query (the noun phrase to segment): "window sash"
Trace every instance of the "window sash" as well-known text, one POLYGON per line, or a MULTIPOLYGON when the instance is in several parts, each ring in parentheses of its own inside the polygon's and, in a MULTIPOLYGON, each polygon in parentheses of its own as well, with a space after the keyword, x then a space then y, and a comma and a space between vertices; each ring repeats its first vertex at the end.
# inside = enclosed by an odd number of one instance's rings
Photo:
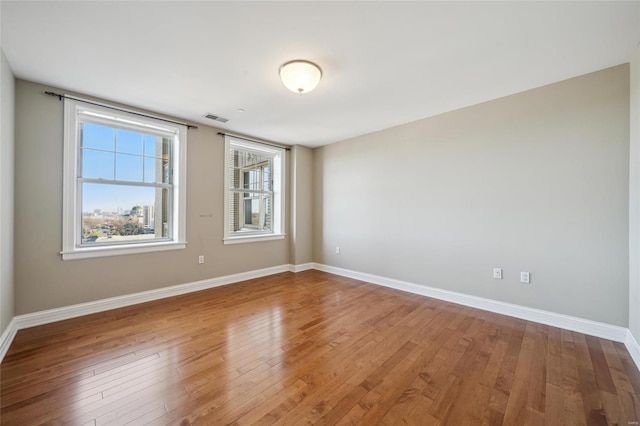
POLYGON ((267 221, 267 210, 265 200, 273 200, 274 190, 264 189, 265 183, 265 175, 268 175, 268 187, 273 189, 273 180, 271 176, 273 168, 273 159, 275 155, 271 152, 266 152, 256 149, 247 149, 243 146, 231 145, 232 155, 255 154, 261 159, 267 157, 264 160, 244 166, 233 166, 229 168, 233 176, 237 174, 238 178, 232 180, 238 184, 230 188, 231 193, 240 195, 234 214, 234 222, 240 227, 231 231, 235 234, 260 233, 273 233, 273 220, 267 221), (253 215, 253 199, 258 201, 258 223, 254 224, 252 219, 253 215), (253 171, 255 180, 247 182, 247 178, 253 171))
MULTIPOLYGON (((177 134, 154 134, 147 132, 145 128, 141 126, 133 127, 135 126, 125 127, 104 120, 99 125, 114 130, 114 140, 113 149, 105 149, 93 147, 89 147, 84 144, 85 130, 83 125, 88 123, 93 124, 97 124, 94 122, 82 121, 77 121, 77 150, 76 155, 78 163, 77 165, 76 176, 82 178, 86 178, 83 174, 83 166, 85 155, 91 153, 101 153, 113 155, 113 178, 99 178, 100 180, 145 183, 147 162, 149 160, 161 163, 156 166, 155 174, 161 173, 162 183, 173 184, 173 168, 175 147, 177 134), (123 130, 137 133, 147 136, 160 137, 163 141, 157 148, 153 155, 146 155, 146 141, 142 139, 142 154, 132 153, 118 149, 118 130, 123 130), (119 161, 122 161, 122 157, 132 157, 140 160, 142 168, 140 180, 130 180, 118 179, 118 167, 119 161), (166 139, 166 147, 163 145, 166 139)), ((157 181, 153 183, 161 183, 157 181)))
MULTIPOLYGON (((269 225, 267 228, 267 218, 269 215, 268 209, 266 204, 269 200, 273 204, 273 195, 266 193, 244 192, 241 201, 242 206, 239 206, 239 210, 237 213, 240 220, 240 229, 234 232, 245 232, 249 229, 261 232, 273 233, 273 221, 271 217, 269 217, 269 225), (247 201, 251 202, 252 201, 257 200, 258 204, 258 224, 253 224, 252 220, 247 221, 247 201)), ((249 214, 253 215, 253 206, 251 203, 250 206, 249 214)), ((238 193, 235 190, 234 193, 238 193)))
MULTIPOLYGON (((175 133, 159 132, 152 126, 145 126, 125 120, 118 120, 114 123, 112 118, 108 118, 91 116, 91 118, 77 121, 78 132, 77 153, 78 164, 76 173, 77 179, 76 191, 77 195, 76 230, 76 239, 75 243, 77 248, 139 244, 146 244, 164 241, 172 241, 173 229, 173 169, 172 165, 173 159, 175 133), (166 212, 167 231, 166 236, 157 237, 141 240, 123 240, 87 243, 83 242, 83 223, 84 219, 83 204, 84 195, 83 188, 83 183, 103 184, 116 186, 167 189, 166 212), (155 182, 144 182, 144 177, 145 158, 163 159, 157 156, 144 156, 144 140, 143 142, 143 155, 124 153, 118 149, 116 137, 113 150, 102 150, 84 147, 84 135, 81 130, 84 123, 97 124, 115 130, 127 130, 144 135, 151 134, 150 130, 156 130, 152 136, 161 137, 168 140, 167 159, 168 174, 167 183, 155 182), (94 178, 86 178, 82 176, 85 151, 89 150, 113 153, 114 179, 94 178), (116 179, 117 159, 118 153, 142 158, 142 172, 141 181, 122 180, 116 179)), ((158 207, 154 202, 154 208, 165 209, 164 203, 158 207)), ((87 112, 79 112, 78 117, 86 116, 87 112)), ((164 178, 165 172, 161 168, 160 172, 164 178)), ((164 226, 165 219, 159 225, 164 226)), ((159 167, 164 168, 163 163, 159 167)), ((164 155, 161 151, 159 155, 164 155)))
POLYGON ((102 180, 78 178, 76 190, 77 195, 76 228, 76 237, 75 244, 76 248, 100 247, 139 244, 148 244, 162 242, 173 241, 174 214, 173 203, 173 186, 168 184, 153 184, 141 183, 141 184, 125 181, 118 181, 118 182, 102 180), (83 242, 83 222, 84 218, 83 205, 83 199, 84 195, 83 186, 84 183, 124 187, 145 188, 153 188, 163 190, 167 190, 166 198, 166 209, 163 203, 159 206, 154 203, 154 210, 160 208, 162 221, 154 221, 154 227, 161 226, 166 222, 167 228, 166 236, 162 236, 145 239, 109 241, 105 242, 95 242, 87 243, 83 242))
MULTIPOLYGON (((115 186, 146 187, 160 189, 169 189, 167 192, 167 204, 166 213, 160 215, 161 217, 166 215, 167 217, 159 222, 154 220, 154 230, 158 225, 163 226, 166 221, 167 229, 166 237, 157 237, 141 240, 121 240, 109 242, 99 242, 83 243, 83 226, 84 212, 82 212, 83 198, 82 183, 92 183, 113 185, 113 182, 87 182, 79 179, 77 188, 78 198, 78 212, 77 216, 78 222, 76 225, 79 232, 76 233, 76 248, 123 246, 142 244, 150 244, 154 243, 172 241, 173 229, 174 224, 172 211, 173 191, 170 191, 171 187, 166 185, 153 186, 147 185, 135 185, 128 182, 115 185, 115 186)), ((160 206, 161 214, 164 209, 160 206)), ((154 203, 154 210, 157 207, 154 203)))
MULTIPOLYGON (((273 207, 274 197, 273 193, 265 191, 229 190, 230 195, 229 199, 234 200, 234 194, 238 196, 237 199, 238 203, 236 212, 239 229, 230 231, 230 235, 239 234, 245 235, 249 233, 274 233, 273 207), (245 202, 251 200, 258 200, 259 204, 259 220, 258 225, 254 225, 251 221, 246 221, 246 216, 247 212, 245 202), (265 201, 271 200, 271 209, 268 211, 265 201), (265 228, 267 221, 267 216, 269 216, 269 226, 265 228)), ((232 222, 232 221, 227 225, 230 226, 232 222)))
POLYGON ((149 124, 135 120, 122 118, 121 116, 114 114, 101 114, 89 112, 85 110, 77 110, 77 121, 78 125, 85 123, 95 124, 99 125, 149 134, 174 139, 178 133, 174 130, 168 129, 164 127, 149 124))

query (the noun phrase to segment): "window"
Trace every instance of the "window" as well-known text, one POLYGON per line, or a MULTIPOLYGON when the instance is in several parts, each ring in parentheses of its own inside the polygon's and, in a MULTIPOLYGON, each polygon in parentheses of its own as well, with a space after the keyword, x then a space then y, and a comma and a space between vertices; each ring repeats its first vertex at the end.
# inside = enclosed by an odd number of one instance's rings
POLYGON ((65 98, 64 194, 63 217, 63 259, 71 259, 185 248, 185 191, 186 127, 65 98))
POLYGON ((225 225, 224 240, 225 244, 285 238, 283 231, 284 191, 284 149, 238 139, 225 135, 225 225))

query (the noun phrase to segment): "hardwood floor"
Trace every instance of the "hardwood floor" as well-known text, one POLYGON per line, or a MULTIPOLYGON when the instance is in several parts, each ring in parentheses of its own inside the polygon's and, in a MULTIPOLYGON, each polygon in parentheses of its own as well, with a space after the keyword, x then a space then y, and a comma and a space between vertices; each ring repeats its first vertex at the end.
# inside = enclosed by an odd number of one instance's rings
POLYGON ((623 344, 406 293, 316 271, 278 275, 19 331, 0 368, 1 425, 69 424, 74 425, 123 425, 314 424, 513 425, 535 424, 562 425, 638 424, 640 417, 640 375, 623 344))

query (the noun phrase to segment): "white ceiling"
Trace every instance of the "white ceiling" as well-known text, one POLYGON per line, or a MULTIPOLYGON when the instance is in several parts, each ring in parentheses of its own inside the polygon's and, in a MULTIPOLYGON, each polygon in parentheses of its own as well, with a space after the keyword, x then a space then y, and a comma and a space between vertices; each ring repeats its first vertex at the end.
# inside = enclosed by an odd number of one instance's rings
POLYGON ((16 77, 108 99, 264 139, 285 143, 318 146, 427 117, 627 62, 640 39, 640 2, 168 2, 164 1, 106 2, 21 2, 3 1, 1 6, 2 46, 16 77), (278 67, 290 59, 309 59, 323 67, 324 76, 316 91, 300 96, 288 91, 279 80, 278 67), (207 112, 230 119, 225 125, 201 118, 207 112))

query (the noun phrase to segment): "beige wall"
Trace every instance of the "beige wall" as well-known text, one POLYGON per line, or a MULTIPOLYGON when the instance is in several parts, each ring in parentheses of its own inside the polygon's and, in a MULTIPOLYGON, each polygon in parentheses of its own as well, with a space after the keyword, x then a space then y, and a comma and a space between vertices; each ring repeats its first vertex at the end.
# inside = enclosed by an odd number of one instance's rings
POLYGON ((4 332, 14 315, 14 206, 14 93, 15 79, 3 52, 0 47, 0 334, 4 332))
MULTIPOLYGON (((223 246, 222 241, 222 184, 223 142, 216 129, 204 126, 189 132, 188 165, 187 250, 71 261, 61 261, 62 103, 42 93, 53 88, 18 80, 16 87, 16 154, 15 247, 15 314, 21 314, 278 265, 317 262, 585 318, 638 329, 638 310, 633 308, 635 290, 629 287, 629 225, 629 175, 629 66, 623 65, 509 97, 316 149, 297 146, 290 150, 288 223, 289 234, 286 240, 223 246), (521 269, 532 273, 531 286, 517 283, 521 269), (493 266, 504 268, 504 280, 490 279, 493 266), (200 253, 207 257, 204 266, 196 263, 200 253)), ((3 202, 9 199, 3 185, 3 202)))
POLYGON ((15 243, 15 314, 22 314, 211 278, 285 264, 289 262, 289 239, 264 242, 229 245, 223 245, 223 159, 224 143, 217 129, 200 125, 198 129, 189 130, 187 152, 187 248, 183 250, 79 260, 61 261, 63 119, 63 103, 56 98, 44 95, 45 90, 61 91, 18 79, 16 86, 16 169, 15 230, 17 237, 15 243), (205 264, 199 265, 197 261, 198 255, 205 255, 205 264))
POLYGON ((291 232, 290 263, 293 265, 299 265, 311 262, 313 261, 312 227, 313 223, 313 193, 314 189, 313 180, 313 150, 309 148, 301 146, 294 146, 291 151, 291 169, 292 177, 291 200, 291 232))
POLYGON ((315 262, 627 327, 628 323, 629 270, 628 231, 629 161, 629 65, 622 65, 508 97, 319 148, 315 156, 314 256, 315 262), (519 271, 531 272, 531 285, 519 284, 519 271), (503 267, 504 280, 492 280, 492 267, 503 267), (341 254, 335 254, 335 246, 341 246, 341 254))
POLYGON ((640 342, 640 46, 638 46, 631 60, 630 69, 630 155, 629 222, 629 257, 630 261, 629 280, 629 328, 636 340, 640 342))

